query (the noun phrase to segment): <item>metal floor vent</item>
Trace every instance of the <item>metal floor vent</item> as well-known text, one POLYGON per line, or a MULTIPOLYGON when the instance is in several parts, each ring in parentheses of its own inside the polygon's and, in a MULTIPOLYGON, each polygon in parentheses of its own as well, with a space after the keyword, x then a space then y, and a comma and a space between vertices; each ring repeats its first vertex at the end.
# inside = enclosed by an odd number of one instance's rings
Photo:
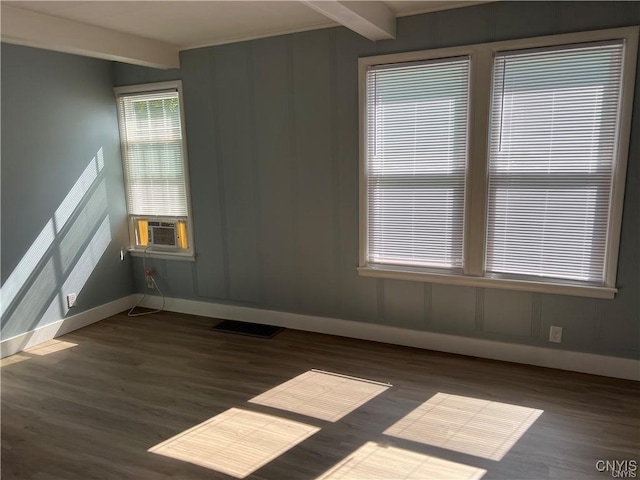
POLYGON ((284 328, 275 326, 243 322, 228 320, 224 320, 212 328, 215 330, 230 333, 255 337, 262 338, 271 338, 284 330, 284 328))

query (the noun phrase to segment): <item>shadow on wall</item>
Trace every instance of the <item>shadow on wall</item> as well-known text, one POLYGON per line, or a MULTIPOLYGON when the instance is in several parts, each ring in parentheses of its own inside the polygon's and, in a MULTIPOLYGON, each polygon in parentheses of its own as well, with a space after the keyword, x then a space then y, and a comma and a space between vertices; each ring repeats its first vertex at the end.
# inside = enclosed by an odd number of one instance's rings
POLYGON ((29 332, 40 326, 52 323, 65 317, 69 310, 66 295, 76 292, 79 300, 84 286, 112 239, 109 220, 107 192, 104 176, 104 156, 102 146, 91 160, 55 212, 54 216, 47 222, 0 290, 0 303, 2 311, 0 336, 5 340, 8 333, 29 332))

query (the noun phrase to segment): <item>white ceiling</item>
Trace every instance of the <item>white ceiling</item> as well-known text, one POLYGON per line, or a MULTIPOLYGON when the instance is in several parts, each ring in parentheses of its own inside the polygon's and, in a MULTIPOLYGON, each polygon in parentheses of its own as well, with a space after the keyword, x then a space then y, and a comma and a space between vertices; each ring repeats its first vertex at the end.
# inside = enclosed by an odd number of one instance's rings
MULTIPOLYGON (((159 42, 163 46, 181 50, 240 41, 269 36, 347 24, 342 21, 337 22, 321 12, 331 0, 325 2, 285 1, 167 1, 2 1, 2 40, 47 48, 20 37, 34 36, 39 38, 44 36, 42 30, 52 30, 51 49, 83 53, 83 45, 65 49, 54 45, 70 35, 70 30, 77 26, 83 36, 94 36, 124 34, 129 44, 134 37, 159 42), (90 27, 100 27, 92 34, 90 27), (34 32, 26 32, 30 27, 34 32)), ((364 8, 385 8, 390 18, 481 3, 477 1, 417 1, 337 2, 358 13, 364 8)), ((111 57, 122 57, 121 52, 111 57)), ((153 47, 148 41, 146 47, 153 47)))

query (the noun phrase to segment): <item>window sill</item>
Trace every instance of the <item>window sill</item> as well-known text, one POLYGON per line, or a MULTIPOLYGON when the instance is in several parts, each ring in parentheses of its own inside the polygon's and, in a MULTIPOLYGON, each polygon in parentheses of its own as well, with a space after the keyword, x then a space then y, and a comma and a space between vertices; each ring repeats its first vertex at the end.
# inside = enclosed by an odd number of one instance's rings
POLYGON ((131 256, 140 258, 144 257, 148 259, 158 259, 169 260, 186 261, 195 262, 195 254, 192 252, 179 252, 155 250, 148 249, 145 253, 144 249, 129 248, 128 251, 131 256))
POLYGON ((574 284, 557 281, 537 281, 468 276, 461 275, 403 270, 398 267, 390 266, 362 266, 357 268, 360 276, 405 280, 454 285, 504 289, 522 291, 576 296, 607 299, 613 299, 617 292, 616 288, 574 284))

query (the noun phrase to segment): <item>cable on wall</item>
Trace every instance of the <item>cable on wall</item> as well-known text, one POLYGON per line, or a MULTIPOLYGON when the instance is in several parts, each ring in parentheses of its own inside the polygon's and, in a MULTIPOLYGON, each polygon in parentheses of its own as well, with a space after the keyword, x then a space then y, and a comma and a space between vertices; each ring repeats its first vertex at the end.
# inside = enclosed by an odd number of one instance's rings
POLYGON ((150 281, 154 289, 158 291, 161 296, 162 300, 162 304, 160 308, 154 310, 134 313, 134 310, 137 308, 147 295, 145 292, 136 303, 129 311, 127 315, 130 317, 134 317, 148 315, 158 313, 164 310, 165 304, 165 297, 158 285, 153 275, 153 271, 151 269, 147 269, 146 264, 146 254, 150 246, 147 246, 143 252, 143 271, 145 272, 145 276, 148 282, 150 281))

